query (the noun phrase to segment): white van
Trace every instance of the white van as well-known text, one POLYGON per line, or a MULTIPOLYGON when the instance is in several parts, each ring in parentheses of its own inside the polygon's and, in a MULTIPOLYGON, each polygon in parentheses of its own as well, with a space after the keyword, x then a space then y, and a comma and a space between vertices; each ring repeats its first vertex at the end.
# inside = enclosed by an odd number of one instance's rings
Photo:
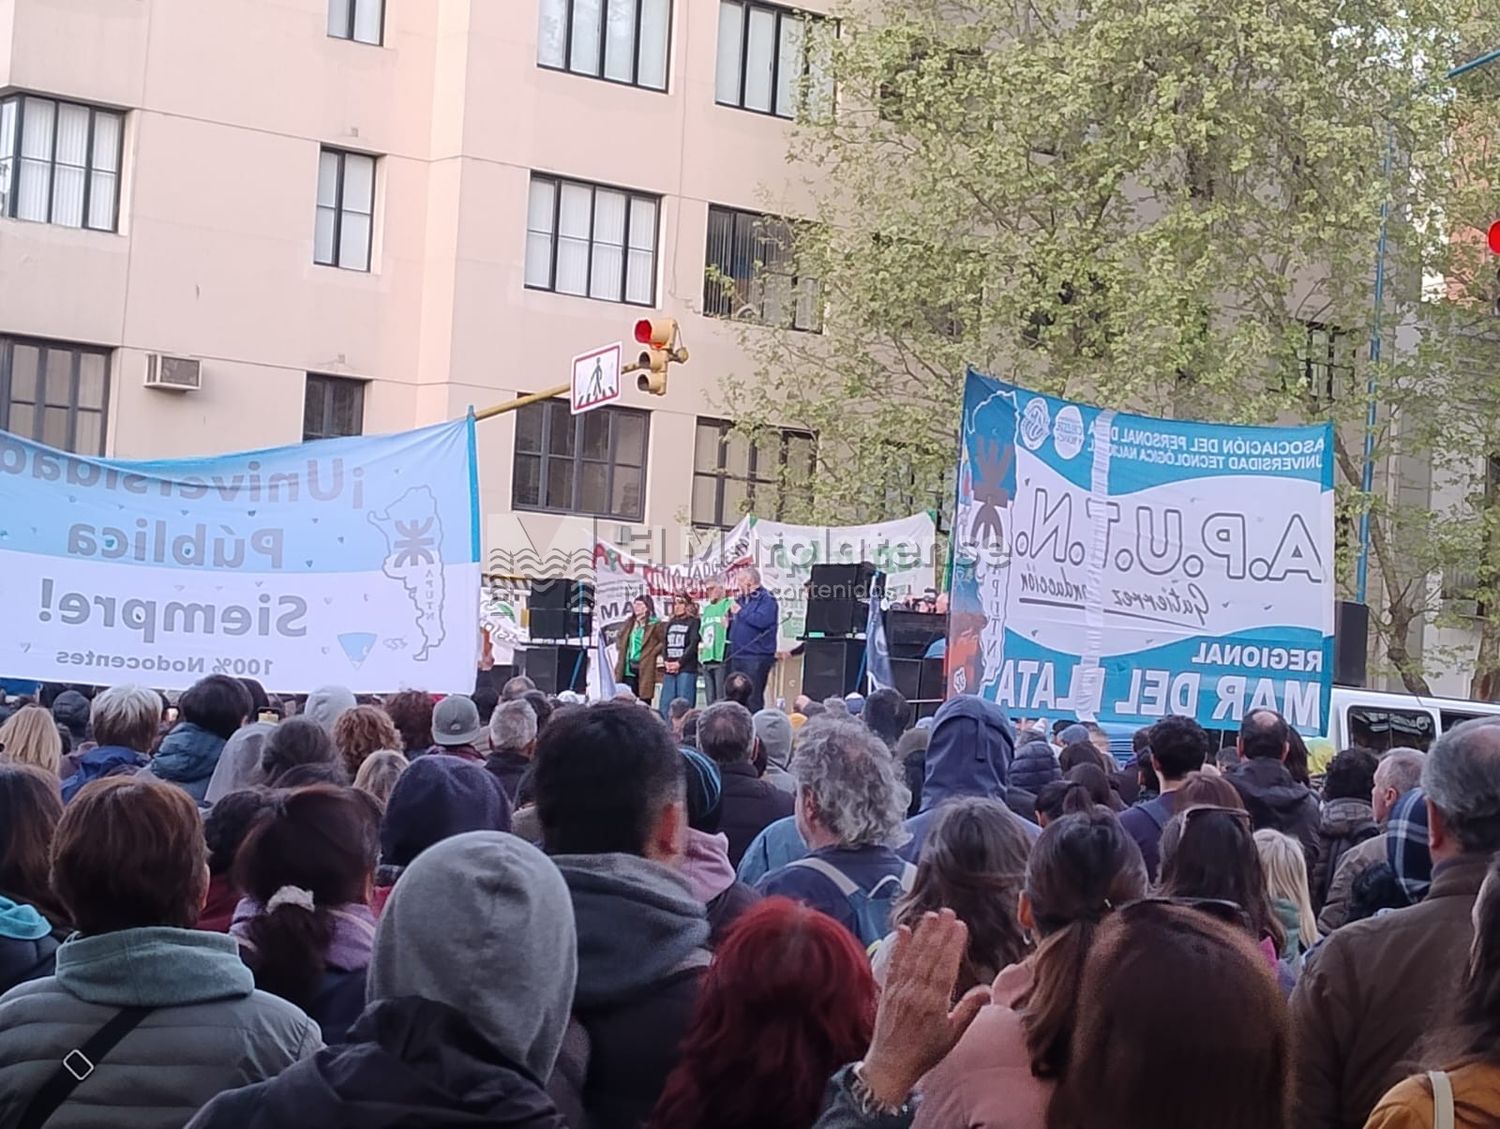
POLYGON ((1377 691, 1336 685, 1332 689, 1326 738, 1335 751, 1357 745, 1379 753, 1396 746, 1427 750, 1438 735, 1464 721, 1483 716, 1500 715, 1500 703, 1472 701, 1377 691))

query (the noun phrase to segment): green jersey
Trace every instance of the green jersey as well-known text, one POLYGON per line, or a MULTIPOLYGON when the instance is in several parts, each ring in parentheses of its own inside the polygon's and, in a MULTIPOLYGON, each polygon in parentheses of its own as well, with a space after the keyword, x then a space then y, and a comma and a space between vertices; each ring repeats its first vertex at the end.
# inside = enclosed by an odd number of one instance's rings
POLYGON ((700 631, 699 658, 701 662, 711 662, 716 663, 724 661, 727 643, 728 612, 732 602, 728 597, 706 604, 700 610, 701 626, 700 631))

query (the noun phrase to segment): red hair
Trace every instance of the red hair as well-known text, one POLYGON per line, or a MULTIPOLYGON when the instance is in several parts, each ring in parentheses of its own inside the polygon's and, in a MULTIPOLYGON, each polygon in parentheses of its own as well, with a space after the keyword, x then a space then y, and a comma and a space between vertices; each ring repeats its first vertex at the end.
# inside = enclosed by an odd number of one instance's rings
POLYGON ((704 979, 692 1021, 684 1037, 681 1058, 668 1079, 650 1122, 653 1129, 808 1129, 816 1119, 829 1078, 841 1066, 862 1057, 869 1045, 877 993, 867 956, 846 929, 822 913, 785 897, 766 898, 742 917, 723 940, 704 979))

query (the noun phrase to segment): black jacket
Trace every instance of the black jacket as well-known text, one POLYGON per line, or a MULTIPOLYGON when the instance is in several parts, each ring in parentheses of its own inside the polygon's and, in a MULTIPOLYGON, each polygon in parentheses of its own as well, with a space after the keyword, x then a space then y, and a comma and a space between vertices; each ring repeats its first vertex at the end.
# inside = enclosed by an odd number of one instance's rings
POLYGON ((1278 759, 1263 757, 1244 760, 1228 769, 1225 775, 1239 792, 1251 817, 1254 830, 1273 828, 1298 840, 1303 846, 1310 874, 1314 873, 1319 855, 1320 806, 1316 796, 1310 789, 1294 780, 1284 765, 1278 759))
POLYGON ((756 776, 754 767, 746 761, 728 765, 721 765, 722 791, 720 831, 729 838, 729 860, 736 868, 756 836, 770 824, 793 814, 795 800, 793 796, 756 776))
POLYGON ((1322 810, 1319 828, 1319 856, 1315 867, 1310 870, 1310 891, 1314 911, 1320 913, 1327 900, 1333 877, 1344 854, 1353 847, 1381 833, 1369 801, 1357 798, 1340 798, 1326 802, 1322 810))
POLYGON ((349 1045, 325 1049, 269 1081, 223 1093, 203 1108, 190 1124, 195 1129, 417 1129, 567 1129, 541 1084, 521 1067, 505 1061, 455 1009, 414 997, 373 1003, 351 1031, 349 1045))
MULTIPOLYGON (((1047 784, 1061 779, 1062 773, 1052 749, 1045 741, 1030 741, 1016 748, 1006 779, 1009 785, 1036 794, 1047 784)), ((1034 812, 1026 818, 1034 820, 1034 812)))
POLYGON ((19 984, 53 975, 55 968, 55 955, 60 943, 52 936, 48 935, 36 940, 25 940, 13 938, 0 938, 0 995, 19 984))
POLYGON ((513 809, 517 804, 517 795, 521 781, 532 765, 531 760, 516 753, 505 751, 490 753, 485 762, 485 767, 496 777, 513 809))
POLYGON ((678 662, 682 673, 693 674, 699 671, 698 649, 702 622, 695 616, 684 617, 674 617, 665 625, 663 659, 667 662, 678 662))
POLYGON ((707 904, 706 911, 711 930, 710 945, 717 945, 742 914, 755 906, 761 899, 761 895, 752 887, 737 880, 707 904))
POLYGON ((687 1030, 698 997, 704 966, 681 969, 626 999, 593 1009, 575 1009, 574 1016, 588 1034, 589 1054, 581 1105, 589 1112, 589 1129, 639 1129, 650 1116, 679 1057, 677 1048, 687 1030))

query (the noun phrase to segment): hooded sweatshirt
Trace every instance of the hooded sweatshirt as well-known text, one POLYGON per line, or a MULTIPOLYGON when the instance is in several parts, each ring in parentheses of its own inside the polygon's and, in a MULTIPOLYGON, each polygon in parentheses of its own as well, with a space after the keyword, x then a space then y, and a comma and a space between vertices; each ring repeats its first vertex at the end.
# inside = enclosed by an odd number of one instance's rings
POLYGON ((936 808, 948 799, 965 795, 1004 800, 1009 766, 1014 750, 1014 735, 1009 719, 1001 708, 974 695, 962 695, 945 702, 937 711, 926 755, 921 811, 905 824, 911 838, 898 852, 908 862, 916 862, 936 808))
POLYGON ((260 767, 264 744, 276 728, 272 723, 253 722, 238 729, 225 744, 204 795, 204 801, 210 805, 232 792, 264 784, 265 779, 260 767))
POLYGON ((648 1118, 677 1059, 677 1048, 689 1023, 708 956, 709 927, 704 910, 684 875, 665 865, 629 854, 562 855, 553 858, 571 894, 577 930, 578 978, 573 1010, 587 1032, 593 1049, 583 1101, 593 1129, 635 1128, 648 1118))
POLYGON ((198 802, 204 802, 209 784, 226 743, 225 739, 191 722, 181 722, 170 731, 162 741, 156 754, 145 771, 158 779, 176 784, 198 802))
POLYGON ((341 686, 331 685, 315 689, 307 698, 302 715, 320 725, 332 736, 335 723, 341 714, 357 705, 357 700, 351 691, 341 686))
POLYGON ((1320 813, 1318 800, 1311 790, 1293 779, 1283 763, 1274 757, 1247 758, 1224 773, 1239 792, 1251 816, 1254 829, 1273 828, 1298 840, 1302 845, 1307 858, 1309 873, 1313 873, 1318 858, 1320 813))
POLYGON ((469 1129, 562 1129, 563 1125, 543 1087, 562 1047, 576 976, 576 952, 571 901, 556 868, 537 850, 516 837, 497 832, 472 832, 449 838, 423 852, 390 899, 380 925, 369 973, 369 1005, 346 1046, 328 1050, 266 1084, 219 1096, 192 1123, 195 1129, 381 1129, 427 1125, 469 1129))

